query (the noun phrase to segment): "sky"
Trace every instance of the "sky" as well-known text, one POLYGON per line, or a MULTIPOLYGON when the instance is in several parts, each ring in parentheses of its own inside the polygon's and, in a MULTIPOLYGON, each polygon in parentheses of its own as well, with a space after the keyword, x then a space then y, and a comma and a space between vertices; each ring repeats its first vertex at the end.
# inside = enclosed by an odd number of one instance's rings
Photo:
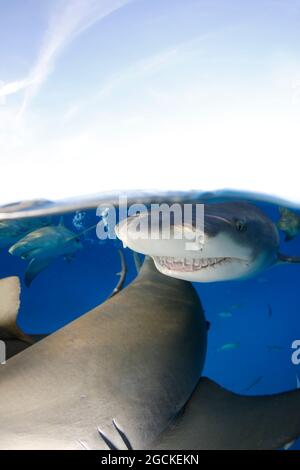
POLYGON ((26 199, 42 198, 59 199, 113 190, 140 189, 190 189, 209 190, 229 188, 262 192, 300 203, 298 167, 299 158, 300 80, 300 0, 253 0, 247 3, 236 0, 54 0, 0 0, 0 154, 2 174, 0 204, 26 199))

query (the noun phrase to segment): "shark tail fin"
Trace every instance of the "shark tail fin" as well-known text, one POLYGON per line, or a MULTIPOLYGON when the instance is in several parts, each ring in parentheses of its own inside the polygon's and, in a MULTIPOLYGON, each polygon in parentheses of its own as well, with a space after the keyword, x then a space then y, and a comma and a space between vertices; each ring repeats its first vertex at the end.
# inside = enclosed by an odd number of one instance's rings
POLYGON ((278 262, 281 263, 300 263, 300 256, 298 256, 286 255, 282 253, 278 253, 278 262))
POLYGON ((160 449, 252 449, 278 449, 300 436, 300 389, 268 396, 241 396, 226 390, 214 382, 203 377, 199 382, 189 401, 174 423, 161 436, 155 448, 160 449))
POLYGON ((19 339, 26 342, 31 342, 30 338, 25 335, 19 328, 17 325, 17 320, 20 304, 20 293, 21 291, 19 278, 15 276, 11 276, 0 280, 0 327, 1 335, 3 338, 14 338, 19 339))

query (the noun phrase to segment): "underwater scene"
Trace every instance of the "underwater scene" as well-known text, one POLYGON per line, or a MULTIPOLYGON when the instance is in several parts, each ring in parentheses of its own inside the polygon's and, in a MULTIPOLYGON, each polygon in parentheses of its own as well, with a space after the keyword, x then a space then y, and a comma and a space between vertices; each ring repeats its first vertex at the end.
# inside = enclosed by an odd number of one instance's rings
POLYGON ((200 463, 200 450, 266 450, 269 458, 297 459, 300 448, 300 197, 299 185, 300 61, 300 0, 0 0, 0 158, 2 174, 0 197, 0 450, 95 450, 76 455, 76 461, 94 456, 98 464, 173 463, 200 463))
MULTIPOLYGON (((199 252, 209 255, 194 255, 191 263, 179 253, 169 251, 174 239, 139 244, 129 233, 124 240, 123 225, 130 226, 132 217, 125 218, 116 229, 117 237, 98 236, 108 231, 109 214, 102 199, 100 212, 95 202, 80 201, 61 207, 55 204, 39 202, 17 209, 13 205, 2 208, 0 225, 0 285, 1 301, 0 332, 6 344, 7 361, 0 366, 1 380, 7 380, 8 394, 26 382, 32 364, 33 370, 41 364, 41 371, 33 383, 37 394, 32 389, 32 397, 26 395, 26 389, 16 392, 13 399, 26 403, 28 410, 15 409, 10 419, 8 402, 2 431, 8 435, 3 448, 74 448, 66 427, 52 414, 56 404, 51 386, 46 393, 47 368, 54 374, 53 357, 60 357, 60 364, 67 361, 65 382, 58 385, 61 391, 67 384, 70 377, 91 368, 86 377, 86 393, 80 395, 81 402, 89 399, 90 374, 97 375, 97 368, 107 368, 115 347, 121 356, 121 366, 124 371, 134 355, 149 353, 152 358, 157 352, 151 350, 151 334, 162 338, 162 348, 167 347, 183 371, 186 365, 180 358, 180 340, 192 358, 191 371, 185 370, 182 381, 190 384, 190 392, 179 390, 182 395, 192 393, 194 386, 191 376, 206 377, 235 394, 246 396, 274 395, 300 388, 300 299, 299 294, 300 264, 300 210, 276 201, 241 196, 201 198, 201 193, 193 194, 191 200, 204 205, 204 243, 199 252), (123 322, 124 336, 135 330, 130 318, 118 311, 118 305, 126 304, 126 290, 140 274, 144 260, 155 259, 146 289, 150 290, 156 271, 161 285, 166 282, 166 290, 174 280, 180 304, 181 289, 189 289, 192 284, 201 302, 207 331, 207 350, 199 344, 206 341, 203 335, 190 339, 188 327, 178 342, 168 338, 171 319, 164 333, 164 290, 159 295, 153 325, 149 323, 140 304, 132 306, 141 315, 133 320, 150 333, 142 338, 135 337, 138 347, 110 339, 111 326, 104 323, 105 338, 99 337, 107 349, 92 363, 85 342, 88 326, 78 324, 75 336, 67 337, 66 343, 57 350, 50 341, 52 335, 107 301, 112 305, 110 312, 113 330, 115 321, 123 322), (34 433, 26 440, 21 437, 29 431, 19 422, 28 421, 28 414, 42 430, 38 438, 34 433), (66 350, 80 352, 76 372, 66 350), (58 446, 54 436, 62 428, 64 437, 58 446), (49 406, 40 405, 45 394, 49 406), (15 326, 8 317, 17 314, 15 326), (16 305, 13 313, 8 309, 11 302, 16 305), (30 350, 38 353, 31 360, 30 350), (17 300, 20 281, 20 305, 17 300), (202 364, 194 365, 197 356, 202 364)), ((76 401, 72 405, 72 414, 67 405, 67 398, 57 402, 57 413, 79 429, 75 448, 97 448, 111 448, 128 448, 143 445, 131 433, 131 425, 112 416, 117 437, 111 438, 110 430, 101 431, 101 422, 97 424, 99 433, 89 440, 86 425, 71 417, 77 406, 76 401)), ((174 400, 172 388, 179 386, 175 375, 171 380, 172 358, 168 359, 160 374, 153 378, 153 390, 145 385, 144 397, 150 408, 155 387, 169 387, 167 400, 163 395, 162 404, 174 400)), ((286 428, 284 437, 274 436, 261 445, 269 448, 300 449, 300 441, 295 430, 286 428)), ((135 382, 128 377, 112 382, 111 386, 134 395, 135 382)), ((287 408, 279 419, 284 428, 294 415, 292 408, 287 408)), ((161 423, 144 431, 149 437, 150 449, 153 436, 159 435, 161 423)), ((140 415, 132 409, 128 410, 136 421, 137 432, 141 431, 140 415)), ((259 434, 260 420, 256 424, 250 423, 249 433, 259 434)), ((151 196, 142 198, 132 200, 150 207, 151 196)), ((166 438, 166 448, 180 448, 180 438, 175 447, 170 447, 171 438, 166 438)), ((190 199, 188 194, 176 201, 182 204, 190 199)), ((98 312, 98 319, 108 315, 104 309, 98 312)), ((137 282, 135 288, 136 296, 143 286, 137 282)), ((164 203, 163 197, 159 194, 155 202, 164 203)), ((203 448, 192 442, 188 448, 203 448)), ((173 300, 174 316, 177 299, 176 294, 173 300)), ((251 439, 248 448, 257 448, 251 439)), ((98 397, 100 408, 104 398, 98 397)), ((141 420, 147 420, 147 412, 141 420)))

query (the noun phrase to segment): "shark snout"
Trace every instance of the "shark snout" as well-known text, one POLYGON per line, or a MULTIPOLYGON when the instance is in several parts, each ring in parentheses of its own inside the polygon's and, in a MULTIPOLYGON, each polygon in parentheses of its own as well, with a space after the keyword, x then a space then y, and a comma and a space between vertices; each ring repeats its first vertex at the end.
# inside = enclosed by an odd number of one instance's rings
POLYGON ((143 214, 123 220, 116 228, 116 233, 126 247, 138 252, 152 257, 158 270, 169 276, 192 281, 211 282, 247 277, 255 271, 258 263, 258 258, 254 244, 248 241, 243 234, 244 228, 244 220, 240 217, 228 217, 220 213, 210 213, 208 210, 204 217, 202 227, 195 224, 172 224, 168 227, 157 221, 151 220, 149 214, 143 214))
POLYGON ((203 226, 193 226, 190 224, 170 224, 170 226, 162 226, 162 224, 149 223, 150 219, 148 215, 141 215, 136 217, 130 217, 120 222, 116 229, 116 234, 126 247, 149 256, 189 257, 198 258, 233 257, 249 260, 252 257, 251 248, 242 246, 236 243, 229 233, 228 228, 230 225, 230 221, 222 217, 217 217, 209 215, 205 216, 203 226))

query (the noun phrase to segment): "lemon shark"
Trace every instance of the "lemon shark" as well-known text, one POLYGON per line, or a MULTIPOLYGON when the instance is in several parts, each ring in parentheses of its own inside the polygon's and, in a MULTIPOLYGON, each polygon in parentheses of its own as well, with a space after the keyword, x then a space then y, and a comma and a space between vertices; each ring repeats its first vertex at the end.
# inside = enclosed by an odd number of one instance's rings
POLYGON ((0 249, 7 247, 12 245, 22 238, 30 232, 39 228, 47 226, 51 224, 51 218, 46 216, 42 217, 36 217, 20 219, 16 219, 0 220, 0 249))
POLYGON ((280 263, 300 263, 300 257, 283 255, 279 250, 279 235, 275 225, 256 205, 244 202, 205 203, 202 233, 197 226, 195 213, 188 227, 170 217, 170 228, 165 228, 159 215, 147 211, 124 219, 115 228, 117 235, 125 245, 135 251, 152 257, 156 267, 161 273, 169 276, 194 282, 213 282, 247 278, 255 275, 263 270, 280 263), (191 247, 187 242, 187 235, 191 231, 195 240, 191 247), (158 233, 158 237, 151 237, 151 230, 158 233), (180 229, 183 236, 177 239, 176 234, 180 229), (202 234, 201 243, 199 240, 202 234))
POLYGON ((9 359, 6 365, 0 367, 0 448, 5 449, 229 449, 272 449, 281 447, 300 435, 300 389, 270 396, 248 397, 234 394, 202 375, 207 347, 207 326, 201 302, 191 283, 163 275, 156 269, 151 259, 147 257, 136 279, 127 287, 105 302, 56 332, 9 359))
POLYGON ((81 234, 77 234, 71 231, 64 226, 63 220, 61 217, 59 224, 55 226, 54 225, 42 227, 27 234, 10 247, 9 252, 12 255, 21 257, 24 260, 29 261, 25 274, 25 283, 28 288, 34 278, 42 271, 56 258, 63 255, 69 261, 82 246, 80 239, 81 234))

